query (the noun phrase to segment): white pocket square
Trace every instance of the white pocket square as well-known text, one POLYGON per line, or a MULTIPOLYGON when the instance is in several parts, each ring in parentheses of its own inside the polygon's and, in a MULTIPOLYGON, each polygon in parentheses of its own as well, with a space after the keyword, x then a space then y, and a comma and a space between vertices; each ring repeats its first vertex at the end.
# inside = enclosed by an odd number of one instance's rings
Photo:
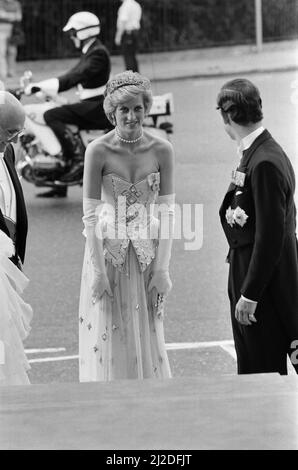
POLYGON ((237 196, 238 195, 242 194, 244 192, 240 191, 237 191, 235 195, 237 196))

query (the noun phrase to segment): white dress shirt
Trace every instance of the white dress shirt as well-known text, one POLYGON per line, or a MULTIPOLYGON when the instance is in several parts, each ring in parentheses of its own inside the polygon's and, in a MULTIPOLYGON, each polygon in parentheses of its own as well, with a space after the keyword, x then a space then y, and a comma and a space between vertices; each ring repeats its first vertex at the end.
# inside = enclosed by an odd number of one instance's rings
MULTIPOLYGON (((242 158, 243 152, 245 150, 249 149, 258 136, 262 134, 264 130, 264 126, 261 126, 246 136, 241 140, 237 150, 239 156, 242 158)), ((257 304, 257 302, 247 298, 242 295, 241 294, 241 298, 246 301, 252 303, 257 304)))
POLYGON ((85 54, 86 54, 89 49, 91 46, 96 40, 96 38, 92 38, 86 43, 85 43, 82 49, 82 53, 85 54))
POLYGON ((0 152, 0 208, 2 212, 3 216, 11 220, 15 223, 16 221, 16 197, 14 187, 7 168, 6 164, 4 160, 4 154, 0 152))
POLYGON ((237 149, 237 151, 240 157, 242 157, 242 155, 243 151, 248 149, 253 143, 259 135, 261 135, 264 130, 264 128, 262 125, 255 130, 246 136, 241 140, 239 145, 237 149))
POLYGON ((140 29, 140 24, 142 13, 142 9, 139 3, 134 0, 124 0, 118 11, 117 24, 117 29, 124 31, 129 31, 137 29, 140 29))

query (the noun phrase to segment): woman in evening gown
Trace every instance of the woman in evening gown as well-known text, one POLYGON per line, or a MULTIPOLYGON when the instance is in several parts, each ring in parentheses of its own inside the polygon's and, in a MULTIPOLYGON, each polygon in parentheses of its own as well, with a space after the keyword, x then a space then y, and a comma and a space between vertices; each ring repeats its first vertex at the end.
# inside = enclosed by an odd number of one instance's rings
POLYGON ((79 313, 79 358, 80 381, 107 381, 118 379, 170 378, 171 373, 165 344, 163 322, 165 300, 172 286, 169 274, 169 266, 173 234, 174 204, 174 160, 172 147, 169 142, 144 130, 142 124, 152 105, 152 94, 149 80, 139 74, 129 71, 117 75, 108 82, 105 93, 104 108, 107 116, 115 127, 113 131, 93 141, 86 150, 83 188, 83 206, 86 243, 82 274, 79 313))

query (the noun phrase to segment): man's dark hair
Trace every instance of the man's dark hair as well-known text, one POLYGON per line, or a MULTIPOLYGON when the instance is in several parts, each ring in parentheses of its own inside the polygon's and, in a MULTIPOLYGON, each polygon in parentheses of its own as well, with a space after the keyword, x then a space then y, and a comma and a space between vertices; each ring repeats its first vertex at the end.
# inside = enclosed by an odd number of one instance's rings
POLYGON ((231 120, 240 125, 246 125, 259 122, 263 118, 262 107, 262 102, 258 88, 253 83, 246 79, 234 79, 224 84, 219 93, 217 99, 217 109, 220 109, 225 123, 228 123, 228 115, 231 120))

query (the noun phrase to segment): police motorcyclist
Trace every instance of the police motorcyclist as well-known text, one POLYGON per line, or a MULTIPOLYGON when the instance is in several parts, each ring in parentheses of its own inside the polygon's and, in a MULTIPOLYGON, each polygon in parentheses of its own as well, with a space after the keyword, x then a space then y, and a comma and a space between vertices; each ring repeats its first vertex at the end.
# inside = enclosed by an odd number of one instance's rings
MULTIPOLYGON (((109 78, 111 66, 109 53, 100 40, 98 36, 100 32, 100 22, 97 16, 89 12, 83 11, 74 14, 69 19, 63 30, 69 34, 76 48, 80 48, 82 52, 79 62, 70 70, 60 77, 42 81, 37 84, 43 92, 52 94, 65 91, 77 85, 80 102, 61 106, 48 110, 44 114, 44 118, 47 124, 54 132, 61 143, 66 160, 73 160, 70 171, 60 178, 62 184, 82 179, 83 159, 82 152, 77 147, 66 124, 75 124, 81 129, 107 129, 112 127, 104 113, 102 104, 105 85, 109 78)), ((36 195, 40 197, 65 197, 67 193, 67 185, 53 187, 50 191, 36 195)))

